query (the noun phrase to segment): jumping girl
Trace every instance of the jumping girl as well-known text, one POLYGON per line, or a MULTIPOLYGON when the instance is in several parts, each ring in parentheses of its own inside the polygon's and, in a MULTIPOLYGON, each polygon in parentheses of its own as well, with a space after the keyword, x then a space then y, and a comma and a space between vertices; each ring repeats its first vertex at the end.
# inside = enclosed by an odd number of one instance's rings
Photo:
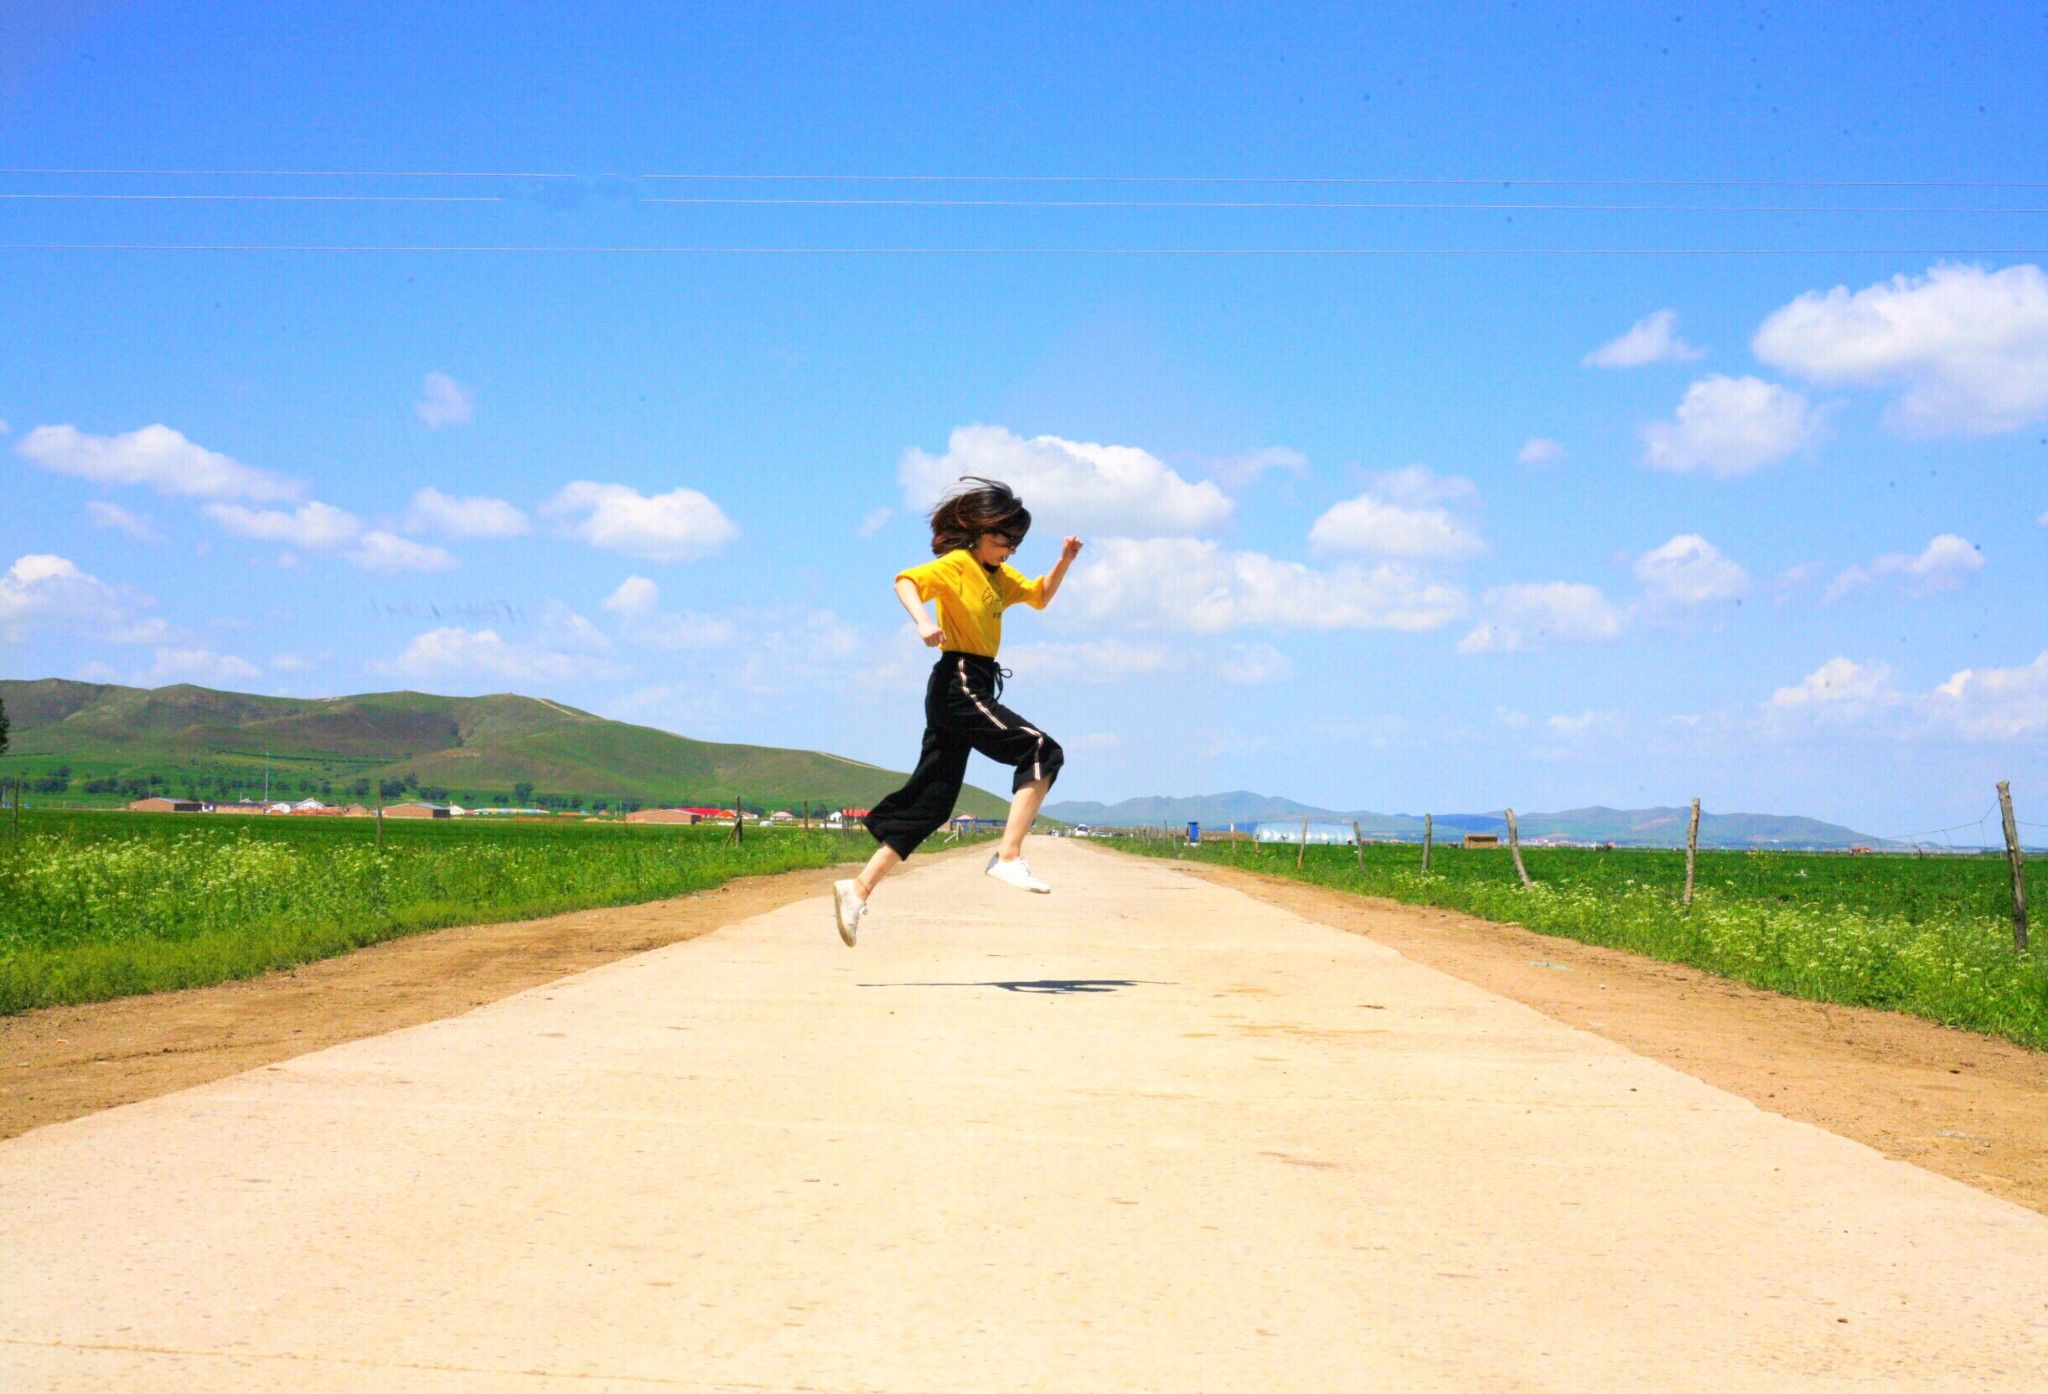
POLYGON ((1064 761, 1060 745, 998 701, 1005 672, 996 665, 1003 610, 1020 602, 1041 610, 1052 600, 1083 543, 1077 536, 1066 536, 1057 562, 1047 575, 1029 581, 1008 563, 1031 526, 1031 516, 1015 493, 1004 483, 970 476, 930 514, 933 560, 897 574, 894 592, 917 626, 922 643, 942 651, 926 687, 924 733, 919 761, 905 786, 884 798, 864 820, 880 845, 859 875, 834 885, 835 918, 840 937, 851 948, 875 886, 951 816, 972 750, 1014 767, 1013 797, 1002 840, 984 869, 988 875, 1020 889, 1046 894, 1052 887, 1031 873, 1021 845, 1064 761), (935 624, 924 606, 938 603, 939 620, 935 624))

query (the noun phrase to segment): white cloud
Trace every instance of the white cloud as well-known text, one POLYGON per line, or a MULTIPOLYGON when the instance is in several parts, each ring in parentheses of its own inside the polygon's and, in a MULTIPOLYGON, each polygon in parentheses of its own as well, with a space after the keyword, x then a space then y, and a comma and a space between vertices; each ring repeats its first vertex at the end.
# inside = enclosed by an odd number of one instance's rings
POLYGON ((1547 465, 1562 459, 1566 452, 1562 444, 1552 439, 1536 437, 1527 441, 1516 454, 1519 463, 1531 465, 1547 465))
POLYGON ((137 619, 135 609, 156 603, 149 596, 108 585, 65 558, 49 554, 30 554, 19 557, 0 579, 0 639, 15 643, 34 627, 121 643, 153 642, 164 638, 169 628, 161 619, 137 619))
POLYGON ((518 508, 502 500, 486 497, 456 498, 429 487, 416 492, 403 524, 408 532, 432 532, 451 540, 506 538, 525 535, 531 531, 531 523, 518 508))
POLYGON ((1866 709, 1874 705, 1887 704, 1897 699, 1893 668, 1883 663, 1861 664, 1845 657, 1837 657, 1826 662, 1797 685, 1776 689, 1767 704, 1775 709, 1798 708, 1866 709))
POLYGON ((244 498, 267 502, 295 499, 303 493, 303 485, 282 476, 241 463, 225 455, 202 448, 169 427, 158 423, 124 435, 92 436, 65 425, 36 427, 16 445, 16 452, 46 470, 109 485, 147 485, 164 495, 217 499, 244 498))
POLYGON ((602 657, 612 648, 609 640, 583 616, 556 601, 547 608, 536 633, 530 638, 507 640, 495 628, 467 629, 449 625, 417 635, 396 659, 367 665, 374 671, 420 682, 442 682, 470 690, 496 682, 583 680, 618 676, 618 669, 602 657))
POLYGON ((138 541, 149 542, 161 541, 162 537, 146 519, 117 505, 100 500, 92 500, 87 503, 88 514, 96 526, 120 532, 138 541))
POLYGON ((1818 580, 1825 570, 1820 562, 1801 562, 1787 568, 1769 581, 1769 592, 1775 604, 1782 605, 1791 600, 1797 593, 1818 580))
POLYGON ((1643 429, 1644 463, 1655 469, 1681 473, 1701 469, 1721 479, 1748 474, 1819 442, 1825 434, 1824 413, 1797 392, 1747 376, 1738 378, 1712 374, 1690 385, 1672 422, 1655 422, 1643 429))
POLYGON ((1691 606, 1742 599, 1751 591, 1751 580, 1746 570, 1698 535, 1679 535, 1635 561, 1634 572, 1645 588, 1646 599, 1657 606, 1691 606))
POLYGON ((893 514, 891 508, 879 507, 869 511, 862 519, 856 530, 859 537, 866 538, 873 536, 889 521, 893 514))
POLYGON ((2017 265, 1992 273, 1978 266, 1937 265, 1918 278, 1900 275, 1853 293, 1845 286, 1805 294, 1765 318, 1751 345, 1759 360, 1824 384, 1902 389, 1885 414, 1893 428, 1914 434, 1987 433, 2014 430, 2048 414, 2048 278, 2037 265, 2017 265))
POLYGON ((1380 497, 1405 506, 1417 507, 1477 497, 1479 490, 1470 478, 1454 475, 1440 475, 1420 464, 1376 473, 1370 476, 1368 491, 1380 497))
POLYGON ((604 550, 655 561, 682 562, 713 554, 739 531, 714 501, 698 491, 682 487, 662 495, 646 496, 628 486, 580 481, 568 485, 540 508, 543 515, 560 521, 563 532, 604 550))
POLYGON ((1488 546, 1472 529, 1437 507, 1410 508, 1387 502, 1367 493, 1333 506, 1314 522, 1308 535, 1311 546, 1317 553, 1354 552, 1412 561, 1459 562, 1486 552, 1488 546))
POLYGON ((270 661, 270 666, 275 670, 283 672, 296 673, 308 671, 312 665, 305 659, 292 653, 285 653, 274 656, 270 661))
POLYGON ((203 511, 226 531, 241 537, 271 541, 280 541, 315 551, 334 551, 356 539, 362 527, 354 515, 320 501, 310 501, 293 511, 252 509, 238 504, 209 504, 203 511))
POLYGON ((1583 365, 1611 369, 1633 368, 1660 362, 1679 362, 1696 360, 1704 356, 1704 351, 1683 341, 1675 332, 1677 316, 1675 309, 1661 309, 1638 321, 1621 336, 1584 356, 1581 361, 1583 365))
POLYGON ((601 605, 607 611, 631 614, 651 612, 659 606, 659 586, 648 578, 633 576, 627 578, 601 605))
POLYGON ((1886 554, 1864 565, 1851 566, 1837 575, 1823 595, 1823 603, 1832 603, 1852 591, 1886 577, 1899 577, 1907 581, 1909 593, 1922 597, 1961 589, 1985 565, 1981 549, 1958 534, 1946 533, 1934 537, 1920 554, 1886 554))
POLYGON ((1165 678, 1222 682, 1237 686, 1254 686, 1285 680, 1295 673, 1291 659, 1267 643, 1236 644, 1211 650, 1182 643, 1167 645, 1141 643, 1115 637, 1073 643, 1048 642, 1006 645, 1003 659, 1020 674, 1033 680, 1085 685, 1149 684, 1165 678))
POLYGON ((509 643, 494 629, 468 630, 450 625, 423 633, 413 639, 395 661, 370 665, 378 671, 416 680, 489 677, 520 681, 532 678, 565 679, 579 675, 586 661, 582 655, 545 652, 529 646, 509 643))
POLYGON ((469 424, 474 417, 474 401, 472 392, 446 373, 435 371, 425 375, 420 399, 415 404, 416 416, 431 429, 469 424))
MULTIPOLYGON (((359 518, 346 511, 314 499, 292 511, 253 509, 237 504, 209 504, 203 512, 231 534, 250 539, 281 542, 313 552, 336 555, 363 569, 383 573, 448 571, 459 564, 455 557, 441 548, 415 542, 384 529, 365 530, 359 518)), ((288 569, 301 565, 297 557, 289 553, 278 556, 277 565, 288 569)))
POLYGON ((1783 733, 1819 728, 1853 732, 1861 739, 1878 738, 1896 742, 1933 739, 1973 743, 2028 742, 2048 737, 2048 650, 2028 665, 1963 669, 1929 691, 1901 690, 1889 665, 1860 663, 1842 656, 1829 660, 1796 686, 1778 688, 1764 705, 1767 726, 1783 733))
POLYGON ((690 612, 663 613, 659 606, 659 586, 648 578, 633 576, 625 580, 601 605, 604 610, 619 616, 619 634, 629 642, 642 647, 669 651, 707 648, 732 642, 736 632, 733 622, 720 617, 690 612))
POLYGON ((1321 630, 1378 627, 1411 631, 1436 629, 1464 613, 1465 599, 1456 588, 1424 580, 1402 565, 1387 563, 1369 570, 1349 564, 1322 571, 1252 552, 1225 552, 1213 541, 1178 538, 1143 539, 1109 538, 1091 547, 1091 557, 1067 582, 1088 617, 1130 625, 1193 632, 1213 632, 1248 627, 1321 630))
POLYGON ((1294 675, 1295 669, 1291 659, 1272 645, 1264 643, 1234 645, 1217 670, 1217 676, 1235 685, 1251 686, 1286 680, 1294 675))
POLYGON ((260 677, 261 673, 257 666, 237 656, 219 654, 203 648, 160 648, 155 649, 155 663, 140 680, 147 685, 186 683, 210 686, 224 686, 260 677))
POLYGON ((0 419, 0 437, 11 433, 11 428, 8 422, 4 419, 0 419))
POLYGON ((1616 713, 1590 710, 1577 714, 1557 714, 1545 719, 1545 728, 1554 735, 1567 738, 1587 736, 1617 726, 1620 720, 1616 713))
POLYGON ((1203 463, 1211 475, 1229 487, 1239 489, 1251 486, 1266 473, 1283 472, 1298 475, 1306 471, 1309 461, 1303 453, 1284 446, 1269 446, 1225 457, 1210 459, 1203 463))
POLYGON ((1960 670, 1935 690, 1933 705, 1936 717, 1967 738, 1977 740, 2018 740, 2048 734, 2048 650, 2044 650, 2032 663, 2019 667, 1960 670))
POLYGON ((1485 619, 1463 637, 1457 646, 1458 653, 1525 652, 1560 644, 1603 643, 1621 632, 1621 616, 1595 585, 1561 582, 1523 583, 1491 589, 1485 594, 1480 608, 1485 619))
POLYGON ((444 549, 411 541, 384 530, 372 530, 362 535, 355 546, 343 554, 348 561, 364 569, 387 574, 405 572, 438 572, 453 569, 458 565, 457 559, 444 549))
POLYGON ((895 662, 896 645, 879 645, 829 610, 794 606, 745 607, 720 614, 662 610, 659 585, 646 577, 630 576, 602 603, 622 640, 633 647, 668 652, 694 651, 693 669, 716 673, 716 681, 651 686, 640 689, 631 700, 636 704, 687 714, 690 720, 725 720, 737 715, 756 721, 765 710, 809 703, 817 690, 858 690, 871 693, 879 683, 898 690, 914 689, 931 654, 913 643, 903 661, 895 662), (880 652, 884 666, 855 671, 880 652))
POLYGON ((1019 673, 1031 678, 1092 684, 1115 683, 1138 677, 1150 677, 1182 669, 1186 655, 1155 644, 1143 644, 1114 638, 1073 643, 1029 643, 1006 646, 1003 659, 1019 673))
POLYGON ((1136 536, 1184 535, 1215 527, 1229 516, 1234 505, 1213 482, 1191 483, 1142 448, 1074 442, 1051 436, 1024 439, 1001 427, 974 425, 953 430, 944 456, 934 456, 915 448, 905 453, 898 470, 907 508, 926 513, 965 475, 999 479, 1014 487, 1038 520, 1061 532, 1107 531, 1136 536))

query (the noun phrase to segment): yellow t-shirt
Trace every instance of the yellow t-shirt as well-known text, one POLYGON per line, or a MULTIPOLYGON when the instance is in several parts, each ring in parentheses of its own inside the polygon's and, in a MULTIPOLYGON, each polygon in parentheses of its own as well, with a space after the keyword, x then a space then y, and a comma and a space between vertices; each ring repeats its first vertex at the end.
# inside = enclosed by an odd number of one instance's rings
POLYGON ((994 658, 1001 642, 1001 616, 1004 609, 1021 602, 1042 610, 1046 603, 1043 577, 1028 579, 1006 563, 991 573, 966 550, 956 550, 898 573, 897 580, 909 579, 916 585, 921 602, 937 601, 944 649, 994 658))

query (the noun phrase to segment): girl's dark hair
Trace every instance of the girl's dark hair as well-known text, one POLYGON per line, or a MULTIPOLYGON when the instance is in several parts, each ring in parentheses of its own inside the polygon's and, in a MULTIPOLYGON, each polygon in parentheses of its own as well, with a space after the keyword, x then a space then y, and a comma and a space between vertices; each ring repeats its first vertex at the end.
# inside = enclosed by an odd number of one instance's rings
POLYGON ((951 490, 930 515, 933 555, 944 555, 954 550, 971 549, 979 535, 994 533, 1020 543, 1029 530, 1032 517, 1014 491, 1006 483, 975 476, 962 476, 960 482, 967 487, 951 490))

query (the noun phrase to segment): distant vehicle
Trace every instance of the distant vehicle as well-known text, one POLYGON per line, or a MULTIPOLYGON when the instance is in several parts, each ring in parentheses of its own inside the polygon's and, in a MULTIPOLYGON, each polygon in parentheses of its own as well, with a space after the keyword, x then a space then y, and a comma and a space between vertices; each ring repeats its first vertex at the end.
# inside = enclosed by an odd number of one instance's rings
POLYGON ((1076 824, 1072 831, 1072 836, 1077 837, 1089 837, 1093 835, 1092 831, 1089 825, 1083 824, 1076 824))

